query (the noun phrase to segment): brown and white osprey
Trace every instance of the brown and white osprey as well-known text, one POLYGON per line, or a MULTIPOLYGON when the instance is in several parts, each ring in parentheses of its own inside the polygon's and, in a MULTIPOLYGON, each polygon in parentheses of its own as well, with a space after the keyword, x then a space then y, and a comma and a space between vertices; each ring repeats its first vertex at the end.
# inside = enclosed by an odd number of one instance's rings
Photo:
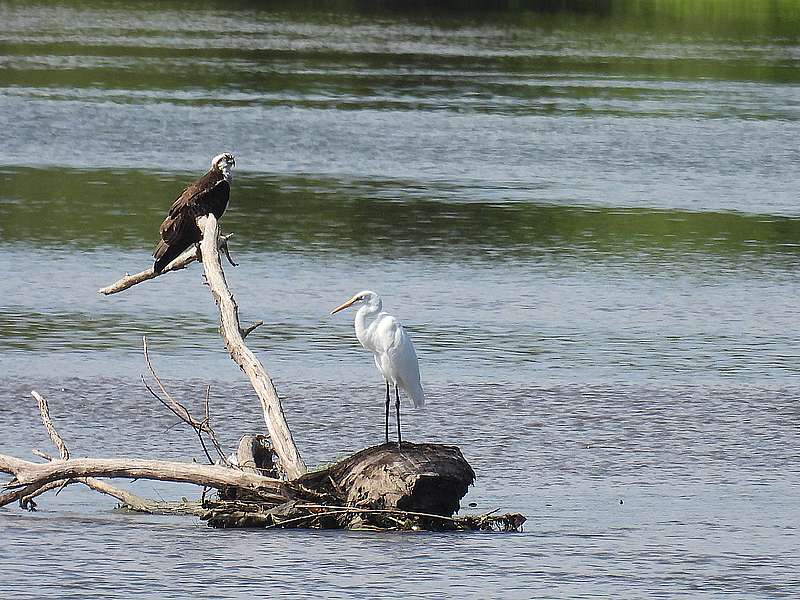
POLYGON ((231 169, 235 166, 235 157, 229 153, 223 153, 214 157, 211 162, 211 168, 199 179, 183 190, 170 208, 167 216, 160 227, 160 239, 153 253, 155 260, 153 269, 155 273, 161 272, 168 264, 191 246, 200 242, 203 234, 197 224, 197 218, 213 213, 218 220, 222 215, 228 205, 232 175, 231 169))

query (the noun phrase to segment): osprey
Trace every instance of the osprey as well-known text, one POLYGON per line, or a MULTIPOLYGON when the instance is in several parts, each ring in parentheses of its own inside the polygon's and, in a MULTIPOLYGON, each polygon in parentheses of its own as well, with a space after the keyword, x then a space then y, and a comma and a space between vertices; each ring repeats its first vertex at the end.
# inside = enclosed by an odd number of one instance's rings
POLYGON ((155 260, 153 271, 159 274, 169 263, 194 244, 198 244, 202 238, 202 233, 197 223, 197 218, 212 214, 218 219, 222 216, 228 204, 232 177, 231 169, 235 166, 235 157, 229 153, 223 153, 214 157, 211 162, 211 168, 199 179, 184 189, 170 208, 167 216, 160 227, 160 239, 153 253, 155 260))

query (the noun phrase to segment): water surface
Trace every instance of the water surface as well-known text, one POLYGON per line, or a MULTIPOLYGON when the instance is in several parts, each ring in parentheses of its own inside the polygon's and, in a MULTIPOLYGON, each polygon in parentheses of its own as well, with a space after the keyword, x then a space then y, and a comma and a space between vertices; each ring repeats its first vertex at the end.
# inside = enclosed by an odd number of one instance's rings
MULTIPOLYGON (((458 444, 479 475, 464 504, 527 514, 526 532, 519 535, 370 535, 336 532, 212 531, 196 520, 114 513, 114 501, 76 487, 43 498, 38 513, 0 508, 1 584, 15 598, 311 597, 617 598, 622 597, 796 597, 798 590, 798 325, 800 47, 794 2, 712 9, 712 3, 655 2, 650 11, 614 1, 587 11, 528 9, 453 12, 424 3, 415 11, 352 5, 301 11, 288 4, 65 3, 7 3, 0 10, 0 279, 0 451, 27 458, 31 448, 50 449, 29 390, 42 391, 74 455, 202 459, 195 439, 150 398, 142 385, 141 337, 147 334, 157 368, 176 395, 198 409, 207 383, 212 385, 212 416, 226 446, 262 427, 257 402, 219 340, 214 307, 196 266, 108 298, 95 292, 124 273, 146 269, 164 211, 178 191, 204 171, 211 156, 227 149, 238 154, 231 206, 223 221, 239 267, 226 269, 244 319, 268 322, 247 340, 274 378, 300 450, 309 465, 322 464, 381 440, 381 384, 370 357, 357 345, 348 315, 327 316, 330 309, 362 288, 376 289, 414 337, 429 405, 403 414, 407 438, 458 444)), ((136 481, 129 487, 154 498, 198 495, 191 487, 136 481)))

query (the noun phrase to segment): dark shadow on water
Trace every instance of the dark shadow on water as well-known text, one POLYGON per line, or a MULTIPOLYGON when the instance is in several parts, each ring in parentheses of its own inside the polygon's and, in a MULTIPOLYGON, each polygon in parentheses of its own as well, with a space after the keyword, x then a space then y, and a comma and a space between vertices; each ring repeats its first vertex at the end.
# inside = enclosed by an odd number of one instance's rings
MULTIPOLYGON (((370 255, 389 258, 422 256, 434 260, 458 257, 503 261, 516 257, 576 255, 592 260, 619 255, 693 253, 731 259, 763 255, 796 256, 800 247, 800 218, 726 212, 696 212, 677 210, 628 209, 557 204, 512 184, 505 188, 476 190, 443 181, 424 187, 419 182, 342 180, 299 176, 278 177, 238 175, 231 205, 223 220, 224 228, 237 234, 248 251, 281 251, 297 253, 370 255)), ((0 171, 0 243, 36 247, 149 249, 157 237, 158 226, 177 191, 193 176, 163 175, 130 171, 91 171, 25 168, 0 171)))

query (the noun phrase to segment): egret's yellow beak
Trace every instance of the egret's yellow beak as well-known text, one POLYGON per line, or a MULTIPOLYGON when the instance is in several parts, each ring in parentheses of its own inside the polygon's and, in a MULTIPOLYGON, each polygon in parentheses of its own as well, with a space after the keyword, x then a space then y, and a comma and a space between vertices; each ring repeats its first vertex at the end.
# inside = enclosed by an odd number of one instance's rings
POLYGON ((350 299, 342 304, 338 306, 331 311, 330 315, 334 314, 349 307, 357 301, 357 296, 355 296, 350 299))

